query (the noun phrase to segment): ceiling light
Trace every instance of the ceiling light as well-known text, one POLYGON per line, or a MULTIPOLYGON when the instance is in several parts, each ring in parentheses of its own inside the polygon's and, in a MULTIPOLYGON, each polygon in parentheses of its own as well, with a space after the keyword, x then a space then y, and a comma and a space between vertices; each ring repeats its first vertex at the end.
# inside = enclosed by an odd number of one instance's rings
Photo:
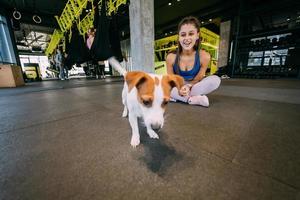
POLYGON ((204 21, 201 21, 201 24, 204 24, 204 21))
POLYGON ((170 6, 173 4, 170 2, 167 4, 170 6))
POLYGON ((212 22, 212 19, 209 19, 209 22, 212 22))
POLYGON ((180 0, 177 0, 177 2, 180 2, 180 0))

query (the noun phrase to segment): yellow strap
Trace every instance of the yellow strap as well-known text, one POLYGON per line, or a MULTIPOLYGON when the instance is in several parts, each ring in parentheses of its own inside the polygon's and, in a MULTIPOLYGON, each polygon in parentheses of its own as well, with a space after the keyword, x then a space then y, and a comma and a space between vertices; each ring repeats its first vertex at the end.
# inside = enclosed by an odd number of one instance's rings
POLYGON ((55 28, 54 32, 51 37, 51 41, 50 41, 48 46, 45 52, 46 55, 49 55, 53 53, 60 41, 63 37, 63 33, 60 31, 56 29, 55 28))

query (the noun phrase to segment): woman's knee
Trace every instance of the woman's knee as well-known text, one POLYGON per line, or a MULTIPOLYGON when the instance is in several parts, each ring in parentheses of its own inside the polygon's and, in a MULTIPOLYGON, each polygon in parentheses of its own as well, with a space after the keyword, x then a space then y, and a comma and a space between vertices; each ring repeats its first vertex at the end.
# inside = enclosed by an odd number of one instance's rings
POLYGON ((210 75, 212 76, 209 76, 211 84, 211 86, 212 84, 215 89, 216 89, 220 86, 221 82, 221 80, 219 76, 215 75, 210 75))

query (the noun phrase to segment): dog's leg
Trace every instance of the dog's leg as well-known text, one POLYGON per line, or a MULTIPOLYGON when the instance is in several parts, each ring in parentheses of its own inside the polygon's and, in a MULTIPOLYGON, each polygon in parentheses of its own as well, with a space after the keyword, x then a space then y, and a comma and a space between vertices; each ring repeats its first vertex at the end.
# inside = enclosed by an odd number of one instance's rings
POLYGON ((157 133, 155 133, 155 132, 151 127, 147 126, 146 129, 147 127, 147 132, 150 138, 159 139, 159 137, 157 133))
POLYGON ((123 98, 123 103, 124 107, 122 115, 122 117, 127 117, 128 115, 128 110, 126 102, 126 100, 127 99, 123 98))
POLYGON ((126 86, 124 82, 124 85, 122 93, 122 102, 124 106, 123 113, 122 112, 122 117, 127 117, 128 115, 128 111, 126 99, 127 99, 127 84, 126 86))
POLYGON ((129 112, 129 122, 131 126, 132 130, 132 133, 131 144, 134 148, 135 147, 140 144, 140 137, 139 133, 138 124, 137 116, 136 116, 129 112))
POLYGON ((128 110, 126 105, 124 105, 123 114, 122 112, 122 117, 127 117, 128 115, 128 110))

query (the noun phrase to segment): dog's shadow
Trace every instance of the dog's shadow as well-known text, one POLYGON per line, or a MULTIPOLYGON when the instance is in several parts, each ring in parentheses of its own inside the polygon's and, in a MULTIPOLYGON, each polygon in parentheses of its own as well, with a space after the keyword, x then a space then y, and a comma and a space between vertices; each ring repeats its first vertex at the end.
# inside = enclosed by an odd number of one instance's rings
POLYGON ((177 162, 181 161, 183 159, 183 155, 177 152, 176 151, 174 147, 165 144, 164 141, 167 140, 167 137, 161 130, 158 134, 160 138, 158 139, 151 139, 147 133, 146 127, 143 124, 143 120, 139 118, 138 122, 140 137, 141 145, 143 145, 145 149, 145 155, 140 158, 141 161, 145 162, 146 166, 153 172, 158 174, 159 176, 163 176, 166 172, 168 168, 169 168, 177 162))

